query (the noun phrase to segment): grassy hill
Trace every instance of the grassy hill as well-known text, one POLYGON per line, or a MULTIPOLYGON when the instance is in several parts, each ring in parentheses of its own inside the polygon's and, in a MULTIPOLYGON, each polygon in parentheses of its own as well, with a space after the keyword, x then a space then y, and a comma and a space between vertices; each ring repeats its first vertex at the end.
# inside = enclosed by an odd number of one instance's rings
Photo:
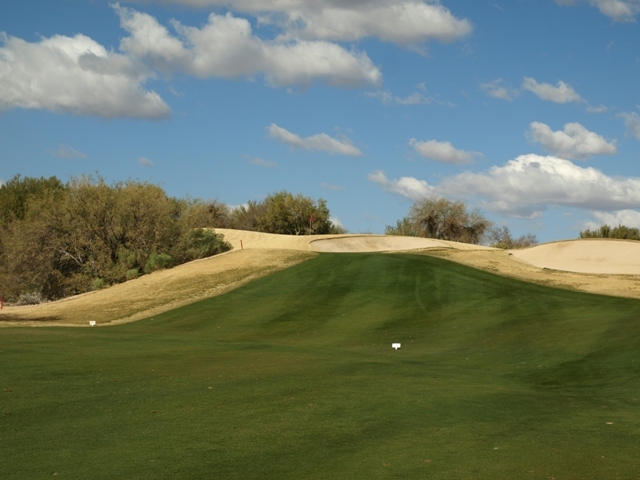
POLYGON ((138 322, 107 328, 6 328, 0 337, 0 470, 6 479, 45 478, 57 473, 57 478, 299 478, 570 479, 628 479, 640 476, 640 301, 585 294, 522 283, 435 258, 416 255, 324 254, 296 266, 273 274, 228 293, 138 322), (391 350, 391 342, 402 342, 402 350, 391 350))

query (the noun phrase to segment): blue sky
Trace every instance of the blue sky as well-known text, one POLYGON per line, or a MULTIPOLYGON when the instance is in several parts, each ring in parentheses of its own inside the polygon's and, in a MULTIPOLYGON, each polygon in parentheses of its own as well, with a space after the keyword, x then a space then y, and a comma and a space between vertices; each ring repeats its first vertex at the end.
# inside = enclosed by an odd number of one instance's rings
POLYGON ((170 195, 217 199, 235 206, 283 189, 326 200, 335 220, 352 232, 380 233, 407 213, 414 200, 438 194, 476 206, 498 225, 507 225, 515 235, 534 232, 542 242, 575 237, 581 229, 608 223, 640 227, 640 29, 640 0, 429 0, 159 0, 107 2, 99 0, 27 0, 3 3, 0 12, 0 182, 20 175, 67 178, 97 172, 109 181, 136 179, 161 184, 170 195))

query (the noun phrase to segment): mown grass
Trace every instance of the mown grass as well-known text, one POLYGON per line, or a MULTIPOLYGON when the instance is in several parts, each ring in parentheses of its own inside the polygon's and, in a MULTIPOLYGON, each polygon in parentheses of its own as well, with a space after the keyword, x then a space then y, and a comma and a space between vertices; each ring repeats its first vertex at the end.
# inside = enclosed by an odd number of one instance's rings
POLYGON ((448 479, 640 479, 640 301, 551 289, 496 276, 435 258, 411 255, 325 254, 297 266, 271 275, 229 293, 135 323, 106 328, 65 329, 61 328, 2 329, 0 340, 0 477, 10 479, 61 478, 226 478, 322 479, 419 478, 448 479), (402 342, 402 350, 392 351, 391 342, 402 342))

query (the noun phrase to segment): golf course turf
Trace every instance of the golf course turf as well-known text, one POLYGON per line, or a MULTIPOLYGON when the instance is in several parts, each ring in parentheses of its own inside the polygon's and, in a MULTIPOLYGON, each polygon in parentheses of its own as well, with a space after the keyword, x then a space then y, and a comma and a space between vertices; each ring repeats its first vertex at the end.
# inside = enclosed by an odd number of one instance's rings
POLYGON ((0 330, 0 479, 68 478, 311 479, 431 478, 436 479, 640 479, 640 301, 553 289, 501 277, 436 258, 406 254, 321 254, 316 258, 268 276, 228 293, 138 322, 105 328, 7 328, 0 330), (399 351, 391 349, 392 341, 403 344, 399 351))

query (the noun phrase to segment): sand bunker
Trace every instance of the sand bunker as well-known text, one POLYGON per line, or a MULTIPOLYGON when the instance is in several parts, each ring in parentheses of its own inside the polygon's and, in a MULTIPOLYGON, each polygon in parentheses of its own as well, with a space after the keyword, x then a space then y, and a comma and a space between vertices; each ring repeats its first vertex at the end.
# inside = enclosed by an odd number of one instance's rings
POLYGON ((537 267, 572 272, 598 274, 615 274, 640 275, 640 242, 609 239, 582 239, 578 240, 548 243, 525 249, 509 251, 515 258, 537 267))
POLYGON ((391 252, 439 248, 452 248, 458 250, 492 250, 491 248, 477 245, 423 238, 396 236, 353 234, 337 235, 303 235, 297 236, 272 234, 249 231, 225 229, 216 229, 216 232, 223 234, 226 241, 230 242, 236 250, 245 249, 279 249, 322 252, 345 253, 370 252, 391 252))
POLYGON ((401 251, 430 248, 451 248, 445 243, 437 240, 431 239, 412 237, 372 236, 355 236, 351 237, 332 238, 317 240, 313 240, 310 245, 313 250, 320 252, 370 252, 401 251))

